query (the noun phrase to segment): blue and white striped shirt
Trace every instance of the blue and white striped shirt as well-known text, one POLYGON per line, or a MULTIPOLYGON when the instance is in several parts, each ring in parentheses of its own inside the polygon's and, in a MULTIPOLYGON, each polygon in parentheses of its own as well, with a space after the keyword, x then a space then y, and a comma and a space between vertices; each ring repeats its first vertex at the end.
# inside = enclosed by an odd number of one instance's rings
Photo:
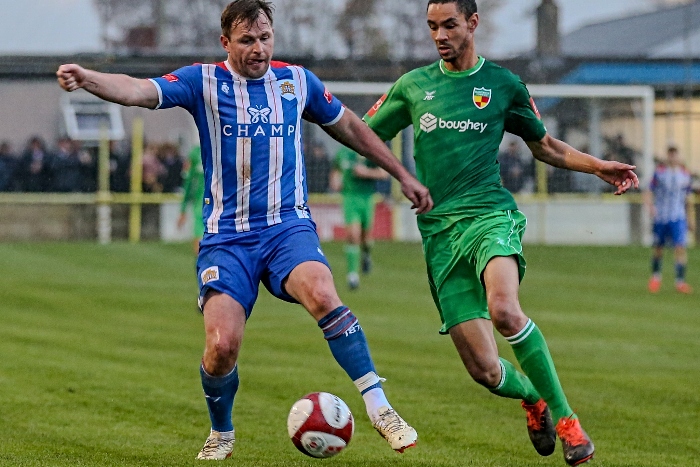
POLYGON ((654 202, 656 214, 653 222, 660 223, 668 223, 686 219, 686 201, 687 197, 691 192, 691 175, 685 168, 681 167, 672 168, 670 167, 658 167, 655 171, 650 185, 650 189, 654 196, 654 202))
POLYGON ((227 61, 214 64, 199 64, 181 68, 163 77, 152 79, 159 93, 159 108, 183 107, 193 115, 199 134, 205 178, 203 217, 206 233, 227 233, 245 232, 299 218, 310 218, 307 202, 306 176, 302 148, 302 117, 306 116, 314 122, 323 125, 332 125, 339 121, 345 111, 341 102, 330 93, 313 73, 301 67, 272 61, 266 74, 260 79, 246 79, 237 74, 227 61))

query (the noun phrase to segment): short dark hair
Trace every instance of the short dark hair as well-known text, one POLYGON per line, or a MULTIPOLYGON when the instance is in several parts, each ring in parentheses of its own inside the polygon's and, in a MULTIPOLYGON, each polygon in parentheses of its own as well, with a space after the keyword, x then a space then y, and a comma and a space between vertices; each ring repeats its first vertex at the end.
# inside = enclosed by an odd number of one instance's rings
POLYGON ((222 34, 226 37, 230 37, 231 30, 237 25, 242 22, 249 24, 253 24, 258 18, 261 11, 268 17, 271 26, 273 22, 273 16, 272 14, 274 7, 271 2, 263 0, 234 0, 226 6, 221 15, 221 24, 222 34))
POLYGON ((469 19, 473 14, 477 13, 477 9, 476 0, 428 0, 428 7, 432 4, 439 4, 456 3, 459 12, 463 13, 466 19, 469 19))

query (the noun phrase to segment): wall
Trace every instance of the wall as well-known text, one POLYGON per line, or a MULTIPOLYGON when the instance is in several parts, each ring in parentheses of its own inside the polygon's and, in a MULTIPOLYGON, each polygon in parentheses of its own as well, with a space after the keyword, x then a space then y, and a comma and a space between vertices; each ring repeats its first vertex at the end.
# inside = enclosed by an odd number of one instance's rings
MULTIPOLYGON (((583 199, 520 200, 519 208, 529 219, 524 237, 524 243, 560 245, 610 245, 651 244, 650 221, 639 203, 601 198, 583 199)), ((0 203, 0 241, 96 240, 96 209, 94 205, 84 204, 65 205, 57 204, 22 204, 0 203)), ((408 203, 393 204, 380 202, 376 209, 374 235, 378 240, 421 241, 415 215, 408 203)), ((179 215, 179 204, 171 202, 163 205, 144 205, 142 209, 142 236, 143 240, 188 241, 192 232, 191 223, 181 229, 177 229, 176 222, 179 215)), ((344 240, 343 217, 340 205, 331 203, 311 204, 312 217, 317 224, 319 235, 323 241, 344 240)), ((128 239, 128 206, 115 204, 112 208, 112 238, 117 241, 128 239)), ((695 243, 700 242, 700 233, 696 228, 695 243)), ((696 207, 696 216, 700 219, 700 203, 696 207)))
MULTIPOLYGON (((11 81, 0 81, 0 141, 7 140, 11 142, 15 152, 21 152, 30 136, 40 135, 50 148, 54 147, 56 140, 65 130, 60 102, 64 92, 55 81, 11 81)), ((186 111, 180 108, 155 111, 132 107, 122 107, 122 115, 127 137, 131 132, 133 118, 138 116, 144 119, 145 136, 148 141, 181 143, 185 149, 198 141, 191 115, 186 111)))

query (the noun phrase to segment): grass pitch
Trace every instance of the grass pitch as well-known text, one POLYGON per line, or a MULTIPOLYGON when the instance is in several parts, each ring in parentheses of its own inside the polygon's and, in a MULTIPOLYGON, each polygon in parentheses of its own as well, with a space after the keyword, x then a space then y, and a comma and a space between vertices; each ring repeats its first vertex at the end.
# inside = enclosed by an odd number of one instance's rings
MULTIPOLYGON (((194 461, 210 427, 197 371, 203 346, 203 328, 195 305, 196 289, 190 245, 120 244, 0 244, 0 466, 173 466, 202 465, 194 461)), ((448 337, 438 336, 439 319, 430 298, 419 244, 379 244, 375 248, 375 270, 355 293, 344 286, 344 263, 341 244, 326 244, 326 253, 335 268, 340 294, 357 315, 366 332, 379 373, 388 379, 385 389, 393 405, 419 432, 419 446, 399 456, 371 428, 356 390, 332 358, 320 331, 303 309, 271 298, 263 289, 247 329, 240 361, 241 384, 233 414, 238 436, 233 458, 222 465, 319 466, 564 466, 560 446, 550 458, 538 457, 527 438, 524 414, 517 401, 499 399, 469 380, 448 337), (313 460, 298 453, 286 435, 286 414, 295 400, 311 391, 331 391, 344 399, 356 415, 356 434, 346 451, 330 460, 313 460)), ((691 251, 688 281, 699 289, 694 296, 682 296, 672 291, 672 260, 667 256, 666 281, 658 296, 646 293, 649 250, 642 248, 529 247, 525 248, 529 264, 521 295, 522 305, 546 335, 571 405, 576 408, 597 449, 594 466, 700 466, 700 250, 691 251)), ((501 354, 513 361, 512 352, 500 337, 501 354)))

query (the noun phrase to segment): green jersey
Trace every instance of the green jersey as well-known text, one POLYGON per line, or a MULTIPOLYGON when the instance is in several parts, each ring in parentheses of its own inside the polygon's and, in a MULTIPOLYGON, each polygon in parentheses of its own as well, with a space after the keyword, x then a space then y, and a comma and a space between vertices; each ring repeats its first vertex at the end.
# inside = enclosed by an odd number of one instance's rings
POLYGON ((201 148, 198 146, 193 148, 189 154, 189 169, 184 179, 183 192, 183 197, 181 205, 181 212, 185 212, 187 205, 191 203, 194 207, 195 223, 202 223, 202 206, 204 194, 204 174, 201 159, 201 148))
POLYGON ((538 141, 544 137, 546 132, 525 84, 510 71, 480 57, 477 64, 469 70, 457 72, 447 70, 442 60, 428 66, 416 69, 402 76, 365 116, 365 121, 384 140, 389 140, 406 127, 414 125, 414 154, 417 178, 429 189, 435 204, 433 210, 418 217, 418 225, 424 237, 442 231, 461 219, 491 212, 518 209, 512 196, 501 184, 497 155, 505 130, 529 141, 538 141))
POLYGON ((354 172, 355 166, 359 164, 369 168, 376 168, 377 166, 352 150, 343 146, 336 155, 334 164, 334 168, 342 173, 342 193, 345 195, 358 195, 371 196, 376 190, 376 180, 358 177, 354 172))

